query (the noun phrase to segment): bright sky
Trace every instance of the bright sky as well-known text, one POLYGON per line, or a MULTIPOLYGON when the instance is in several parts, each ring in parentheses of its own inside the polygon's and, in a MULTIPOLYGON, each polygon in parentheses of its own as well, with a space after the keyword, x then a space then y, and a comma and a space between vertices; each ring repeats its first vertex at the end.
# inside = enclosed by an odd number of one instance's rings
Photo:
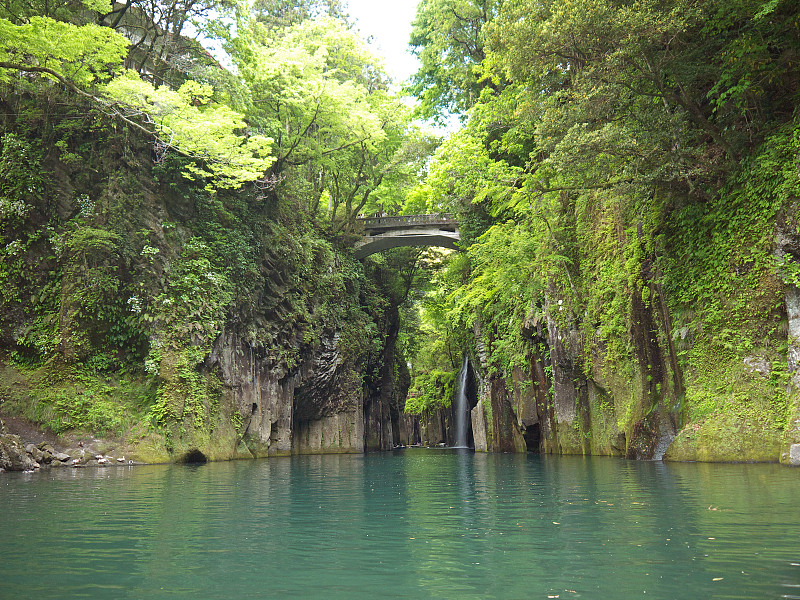
POLYGON ((357 26, 364 37, 373 36, 372 46, 377 52, 385 57, 388 72, 394 79, 396 83, 402 82, 418 69, 418 61, 408 51, 408 42, 411 31, 411 23, 416 15, 416 8, 419 0, 348 0, 350 16, 357 19, 357 26))

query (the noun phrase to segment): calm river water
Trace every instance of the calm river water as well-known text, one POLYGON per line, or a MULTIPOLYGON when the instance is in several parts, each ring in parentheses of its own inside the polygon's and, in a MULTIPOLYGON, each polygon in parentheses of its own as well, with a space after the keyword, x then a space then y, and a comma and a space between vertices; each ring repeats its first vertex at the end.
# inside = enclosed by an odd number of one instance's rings
POLYGON ((800 598, 800 470, 772 465, 668 464, 601 458, 474 454, 468 451, 410 449, 398 452, 340 456, 310 456, 189 466, 160 466, 56 470, 34 474, 0 475, 0 599, 304 598, 581 598, 604 599, 647 598, 800 598))

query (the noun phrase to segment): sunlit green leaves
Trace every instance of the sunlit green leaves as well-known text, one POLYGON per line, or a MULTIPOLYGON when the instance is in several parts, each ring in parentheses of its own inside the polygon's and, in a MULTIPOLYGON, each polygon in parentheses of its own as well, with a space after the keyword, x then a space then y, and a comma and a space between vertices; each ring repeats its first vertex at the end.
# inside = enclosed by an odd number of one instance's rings
POLYGON ((261 135, 243 136, 238 133, 246 128, 242 116, 224 105, 215 105, 208 102, 213 90, 190 80, 176 92, 164 86, 156 88, 129 72, 126 76, 115 79, 106 88, 107 94, 116 101, 140 111, 155 127, 160 137, 170 146, 200 161, 187 167, 187 176, 210 177, 216 187, 238 187, 245 182, 252 181, 262 176, 274 159, 270 154, 272 140, 261 135))
POLYGON ((48 18, 35 16, 22 25, 15 25, 5 19, 0 19, 0 82, 7 81, 27 70, 41 73, 45 77, 61 77, 80 87, 88 87, 100 81, 106 81, 115 73, 119 72, 129 44, 125 38, 109 28, 92 24, 77 26, 48 18))
POLYGON ((314 129, 321 143, 329 135, 350 133, 349 141, 360 139, 370 140, 381 135, 381 125, 367 100, 370 91, 363 80, 375 63, 364 43, 336 20, 325 19, 319 22, 306 22, 264 39, 258 23, 250 23, 250 33, 244 32, 231 42, 239 68, 250 89, 253 116, 266 131, 277 140, 286 155, 308 149, 297 149, 297 137, 314 129))
POLYGON ((430 146, 410 125, 410 109, 386 89, 381 61, 374 56, 362 39, 337 19, 321 18, 278 30, 265 27, 258 21, 242 18, 237 28, 237 36, 228 38, 227 44, 248 88, 248 96, 244 110, 252 128, 274 139, 276 160, 273 169, 275 176, 286 180, 281 189, 288 195, 302 199, 303 207, 316 218, 329 219, 335 231, 346 227, 358 213, 398 206, 409 177, 415 175, 430 146))
POLYGON ((424 117, 441 119, 449 114, 464 116, 469 108, 477 101, 482 89, 490 83, 482 78, 481 64, 485 57, 484 26, 495 17, 503 2, 496 0, 423 0, 419 4, 411 36, 410 43, 421 64, 420 70, 411 79, 410 90, 422 101, 418 111, 424 117))

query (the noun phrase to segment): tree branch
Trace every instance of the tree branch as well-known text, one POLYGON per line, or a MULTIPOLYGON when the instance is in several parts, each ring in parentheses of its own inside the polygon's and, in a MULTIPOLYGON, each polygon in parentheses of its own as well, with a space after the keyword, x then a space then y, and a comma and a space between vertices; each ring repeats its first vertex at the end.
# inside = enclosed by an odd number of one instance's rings
POLYGON ((142 125, 133 121, 124 115, 119 109, 120 104, 115 102, 110 102, 103 98, 90 93, 83 90, 54 70, 46 67, 19 64, 7 62, 0 62, 0 68, 16 70, 22 72, 33 72, 46 74, 52 76, 60 83, 72 91, 83 97, 91 100, 106 109, 110 111, 109 116, 118 118, 127 124, 151 136, 155 136, 155 133, 142 125))

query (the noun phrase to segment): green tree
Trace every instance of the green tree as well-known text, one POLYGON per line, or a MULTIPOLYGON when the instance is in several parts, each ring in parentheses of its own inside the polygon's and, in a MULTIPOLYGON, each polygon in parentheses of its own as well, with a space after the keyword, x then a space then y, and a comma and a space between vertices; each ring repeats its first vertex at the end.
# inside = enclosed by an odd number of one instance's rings
POLYGON ((34 16, 17 25, 6 19, 0 19, 0 83, 11 83, 24 72, 37 73, 47 79, 55 80, 85 95, 90 95, 88 91, 109 80, 113 75, 121 72, 123 59, 127 53, 128 42, 124 37, 107 28, 92 24, 80 26, 54 20, 48 17, 34 16))
POLYGON ((267 178, 262 182, 263 196, 277 198, 278 186, 284 196, 292 199, 315 218, 328 218, 335 230, 346 228, 358 214, 373 207, 387 186, 398 184, 412 175, 411 164, 421 160, 417 151, 426 152, 428 148, 410 123, 410 112, 397 97, 387 91, 382 66, 362 40, 339 20, 323 17, 281 29, 272 29, 253 19, 243 19, 237 27, 238 36, 228 39, 227 44, 247 87, 243 108, 253 129, 273 138, 276 159, 267 178))
POLYGON ((86 24, 86 14, 94 15, 98 13, 103 14, 108 8, 109 4, 101 0, 1 0, 0 5, 0 19, 5 19, 16 25, 26 24, 34 15, 75 24, 86 24))
POLYGON ((270 28, 280 29, 296 25, 304 21, 312 20, 326 15, 346 22, 346 10, 341 0, 295 0, 291 2, 284 0, 256 0, 250 9, 257 20, 270 28))
POLYGON ((131 43, 125 66, 135 71, 144 79, 156 85, 167 84, 177 88, 189 78, 205 78, 207 71, 219 68, 215 61, 196 39, 205 30, 211 21, 216 21, 215 16, 230 10, 233 0, 126 0, 112 4, 110 13, 107 6, 99 11, 98 16, 101 23, 123 34, 131 43))
POLYGON ((486 57, 485 48, 484 27, 495 18, 503 4, 503 0, 422 0, 418 7, 410 40, 411 51, 420 59, 421 67, 411 80, 408 90, 420 99, 419 114, 426 118, 444 119, 448 114, 465 115, 467 110, 477 101, 483 88, 492 85, 492 81, 482 78, 480 65, 486 57))
POLYGON ((516 113, 530 122, 529 127, 544 155, 535 157, 537 171, 543 166, 579 178, 584 185, 601 185, 616 181, 635 181, 645 185, 679 186, 690 192, 711 191, 738 158, 760 140, 769 118, 793 110, 791 97, 781 92, 796 71, 788 57, 798 52, 796 10, 787 2, 708 0, 698 3, 683 2, 628 4, 611 1, 532 2, 525 0, 506 4, 499 19, 489 27, 490 63, 518 86, 516 113))

